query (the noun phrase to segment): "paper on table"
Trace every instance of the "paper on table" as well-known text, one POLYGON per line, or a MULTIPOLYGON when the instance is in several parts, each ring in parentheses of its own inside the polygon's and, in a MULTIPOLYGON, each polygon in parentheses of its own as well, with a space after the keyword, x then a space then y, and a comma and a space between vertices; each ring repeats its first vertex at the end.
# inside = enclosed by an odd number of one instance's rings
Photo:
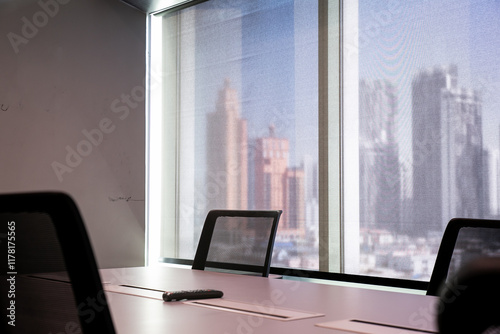
POLYGON ((211 299, 209 300, 187 301, 183 303, 198 306, 199 306, 237 313, 263 317, 266 318, 284 321, 296 320, 315 317, 324 316, 324 314, 301 311, 281 308, 278 308, 274 306, 268 306, 223 299, 211 299))
POLYGON ((104 291, 111 292, 125 294, 154 299, 163 300, 162 296, 164 291, 155 289, 146 288, 135 286, 117 285, 107 284, 103 284, 104 291))
POLYGON ((334 329, 358 333, 369 334, 437 334, 438 332, 433 330, 421 329, 408 327, 392 324, 376 323, 378 322, 360 320, 352 319, 345 319, 341 320, 316 324, 316 326, 325 328, 334 329))

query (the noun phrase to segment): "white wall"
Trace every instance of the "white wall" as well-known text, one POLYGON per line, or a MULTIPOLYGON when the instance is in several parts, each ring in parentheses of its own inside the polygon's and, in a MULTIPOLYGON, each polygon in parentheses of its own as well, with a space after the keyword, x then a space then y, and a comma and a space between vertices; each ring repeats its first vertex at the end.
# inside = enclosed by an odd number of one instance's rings
POLYGON ((145 15, 117 0, 0 0, 0 192, 11 192, 41 190, 63 190, 73 196, 82 212, 100 267, 136 266, 144 264, 145 132, 144 88, 146 25, 145 15))

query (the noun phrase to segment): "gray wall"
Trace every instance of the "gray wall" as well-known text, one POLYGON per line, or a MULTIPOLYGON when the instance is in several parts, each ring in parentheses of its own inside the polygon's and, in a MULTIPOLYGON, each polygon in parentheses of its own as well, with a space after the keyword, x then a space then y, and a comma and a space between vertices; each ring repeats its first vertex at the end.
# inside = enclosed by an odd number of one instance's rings
POLYGON ((146 23, 145 15, 116 0, 0 0, 0 193, 39 190, 62 190, 73 196, 82 212, 100 268, 144 265, 145 155, 145 118, 144 95, 146 23))

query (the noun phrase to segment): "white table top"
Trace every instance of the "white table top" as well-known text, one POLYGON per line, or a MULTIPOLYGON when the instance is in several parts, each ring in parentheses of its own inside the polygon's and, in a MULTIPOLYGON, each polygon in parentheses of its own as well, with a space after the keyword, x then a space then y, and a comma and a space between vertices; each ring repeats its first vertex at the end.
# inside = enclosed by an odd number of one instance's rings
MULTIPOLYGON (((157 299, 112 292, 107 292, 107 296, 117 332, 121 334, 154 333, 212 333, 217 334, 292 333, 345 333, 345 331, 319 327, 317 324, 340 320, 353 319, 425 330, 435 331, 435 312, 437 300, 435 297, 322 284, 287 280, 228 274, 169 267, 143 267, 139 268, 107 269, 101 270, 103 283, 106 287, 125 285, 161 290, 218 289, 224 292, 223 300, 247 303, 273 309, 284 309, 303 312, 324 314, 323 316, 287 321, 271 319, 223 310, 195 306, 182 302, 163 302, 159 291, 157 299)), ((144 290, 145 294, 152 293, 156 297, 156 292, 144 290)), ((381 327, 382 332, 389 333, 388 328, 381 327)), ((142 295, 141 289, 130 289, 136 291, 142 295)))

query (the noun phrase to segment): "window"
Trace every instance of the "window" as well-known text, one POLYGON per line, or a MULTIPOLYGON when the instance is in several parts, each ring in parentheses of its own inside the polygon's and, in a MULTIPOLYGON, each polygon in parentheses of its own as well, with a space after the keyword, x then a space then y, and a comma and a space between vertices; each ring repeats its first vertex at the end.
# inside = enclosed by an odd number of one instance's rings
POLYGON ((499 177, 500 119, 496 94, 500 73, 493 64, 500 47, 498 40, 500 4, 492 0, 428 1, 364 0, 343 2, 316 0, 271 0, 245 1, 212 0, 178 11, 150 15, 150 83, 148 139, 148 251, 150 264, 170 258, 192 259, 204 219, 209 209, 282 209, 284 213, 280 222, 272 266, 428 281, 445 223, 453 217, 493 218, 499 216, 499 177))
POLYGON ((284 211, 275 245, 277 264, 288 267, 293 255, 293 263, 300 262, 302 267, 317 269, 318 249, 317 219, 313 216, 306 216, 306 205, 317 206, 318 175, 311 172, 318 164, 318 1, 229 1, 213 0, 173 13, 160 14, 151 18, 151 80, 159 79, 158 91, 152 89, 150 131, 150 145, 150 158, 159 158, 159 163, 150 163, 152 192, 150 207, 157 205, 156 219, 161 223, 154 235, 161 235, 161 242, 156 246, 158 258, 173 257, 192 259, 196 248, 199 234, 207 212, 211 209, 280 209, 284 211), (304 250, 289 256, 285 254, 290 243, 304 250))
MULTIPOLYGON (((425 280, 429 279, 444 228, 452 217, 498 218, 498 176, 499 125, 498 100, 493 92, 498 85, 500 73, 496 70, 495 59, 499 48, 497 33, 500 26, 495 17, 500 13, 500 5, 494 1, 362 1, 358 2, 357 62, 358 66, 357 102, 344 101, 344 114, 358 109, 359 132, 354 138, 344 131, 345 149, 351 144, 359 147, 359 172, 351 173, 346 167, 344 179, 359 181, 359 221, 361 242, 360 273, 367 274, 425 280)), ((351 16, 344 16, 348 28, 351 16)))

